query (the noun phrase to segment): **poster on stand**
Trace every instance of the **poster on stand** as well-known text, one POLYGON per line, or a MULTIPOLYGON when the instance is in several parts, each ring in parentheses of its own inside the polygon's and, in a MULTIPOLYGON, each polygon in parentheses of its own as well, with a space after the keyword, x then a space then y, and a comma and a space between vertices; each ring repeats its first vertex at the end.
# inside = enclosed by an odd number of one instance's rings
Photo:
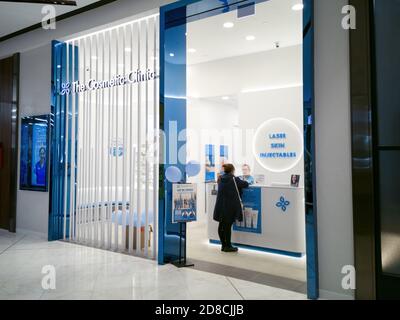
POLYGON ((172 217, 172 223, 190 222, 197 221, 197 184, 173 184, 173 201, 172 208, 173 212, 172 217))
POLYGON ((234 231, 262 234, 262 221, 261 198, 261 188, 250 188, 243 190, 243 195, 242 197, 244 209, 242 222, 236 221, 233 227, 234 231))

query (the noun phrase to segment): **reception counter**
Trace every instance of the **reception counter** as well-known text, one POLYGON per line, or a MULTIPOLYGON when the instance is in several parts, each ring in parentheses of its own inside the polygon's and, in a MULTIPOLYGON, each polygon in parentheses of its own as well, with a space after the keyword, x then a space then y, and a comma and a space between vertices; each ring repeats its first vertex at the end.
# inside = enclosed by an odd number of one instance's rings
MULTIPOLYGON (((304 188, 299 188, 271 186, 253 186, 248 189, 243 190, 244 216, 244 222, 234 224, 232 235, 232 243, 253 249, 261 250, 294 256, 302 256, 305 252, 305 223, 304 188)), ((208 236, 211 243, 219 243, 218 230, 218 222, 213 221, 213 213, 216 200, 217 184, 209 182, 206 186, 206 200, 208 223, 208 236)))

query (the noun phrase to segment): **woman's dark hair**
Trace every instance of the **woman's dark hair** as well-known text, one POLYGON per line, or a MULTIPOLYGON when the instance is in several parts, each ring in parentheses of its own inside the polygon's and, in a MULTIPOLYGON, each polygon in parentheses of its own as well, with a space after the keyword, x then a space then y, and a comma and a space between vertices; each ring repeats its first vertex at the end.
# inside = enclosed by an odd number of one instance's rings
POLYGON ((233 173, 235 171, 235 167, 231 164, 225 164, 223 165, 224 173, 229 174, 233 173))

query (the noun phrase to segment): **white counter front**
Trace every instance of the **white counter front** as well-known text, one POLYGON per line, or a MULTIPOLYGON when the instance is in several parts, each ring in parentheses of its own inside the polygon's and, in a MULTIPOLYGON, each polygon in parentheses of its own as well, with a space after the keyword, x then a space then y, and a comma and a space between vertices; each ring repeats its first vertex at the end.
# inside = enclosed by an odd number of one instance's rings
MULTIPOLYGON (((284 253, 298 256, 305 253, 305 213, 304 192, 303 188, 282 187, 268 186, 253 186, 243 192, 243 201, 245 205, 245 211, 251 212, 245 213, 249 219, 236 227, 233 228, 232 235, 232 243, 256 248, 274 251, 281 251, 284 253), (254 203, 254 193, 260 196, 260 202, 261 212, 258 214, 262 222, 258 223, 258 218, 253 218, 253 222, 251 222, 251 213, 257 211, 250 208, 246 209, 246 204, 251 196, 254 203), (259 192, 254 188, 259 188, 259 192), (255 224, 259 224, 257 229, 255 224)), ((213 213, 215 205, 217 185, 213 183, 207 184, 206 191, 206 199, 208 222, 208 233, 209 239, 213 242, 219 241, 218 232, 218 222, 213 221, 213 213)))

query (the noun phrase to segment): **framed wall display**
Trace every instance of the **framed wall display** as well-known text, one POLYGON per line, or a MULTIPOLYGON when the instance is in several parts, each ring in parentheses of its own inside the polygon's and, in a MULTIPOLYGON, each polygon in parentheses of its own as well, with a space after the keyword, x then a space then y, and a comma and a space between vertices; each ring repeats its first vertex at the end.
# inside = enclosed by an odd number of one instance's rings
POLYGON ((293 187, 298 188, 300 183, 300 175, 291 175, 291 179, 290 183, 291 187, 293 187))
POLYGON ((20 172, 20 190, 26 190, 48 192, 48 160, 47 162, 49 151, 49 115, 42 115, 40 116, 34 116, 22 117, 21 122, 20 172))

